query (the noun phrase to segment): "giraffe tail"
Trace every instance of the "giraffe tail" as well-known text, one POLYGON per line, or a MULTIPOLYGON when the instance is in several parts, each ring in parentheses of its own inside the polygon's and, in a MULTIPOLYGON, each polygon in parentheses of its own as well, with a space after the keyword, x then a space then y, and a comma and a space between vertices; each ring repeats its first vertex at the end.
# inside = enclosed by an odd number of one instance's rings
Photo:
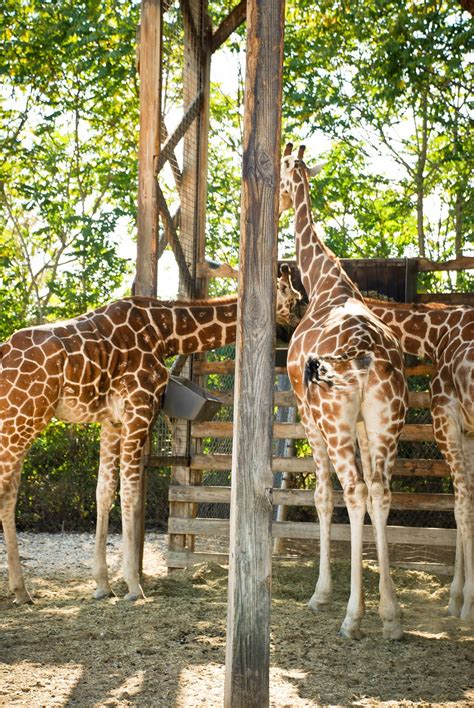
POLYGON ((311 382, 320 385, 325 385, 330 388, 350 390, 358 387, 365 376, 372 360, 370 356, 365 356, 354 359, 342 359, 317 358, 313 356, 309 356, 305 364, 304 377, 304 384, 307 388, 311 382))
POLYGON ((0 363, 3 358, 3 357, 8 350, 9 349, 8 344, 8 342, 0 342, 0 363))

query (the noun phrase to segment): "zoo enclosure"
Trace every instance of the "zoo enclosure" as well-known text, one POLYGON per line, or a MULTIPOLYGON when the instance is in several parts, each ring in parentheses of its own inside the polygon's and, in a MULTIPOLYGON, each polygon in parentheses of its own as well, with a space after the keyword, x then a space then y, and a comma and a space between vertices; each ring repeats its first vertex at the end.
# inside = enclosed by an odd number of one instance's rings
MULTIPOLYGON (((395 557, 403 565, 417 564, 433 565, 439 556, 435 549, 450 549, 450 558, 455 545, 454 504, 448 465, 442 458, 435 441, 430 417, 428 383, 432 365, 409 356, 407 371, 409 390, 409 411, 399 444, 399 453, 393 474, 393 491, 388 533, 390 543, 400 546, 395 557)), ((208 385, 224 404, 216 420, 191 423, 191 441, 187 461, 189 468, 197 477, 197 481, 185 485, 172 483, 169 492, 170 506, 169 533, 183 536, 183 546, 178 550, 170 547, 168 561, 170 569, 205 560, 226 561, 225 539, 228 535, 228 509, 233 426, 232 415, 234 363, 229 348, 220 358, 215 356, 195 363, 194 372, 208 379, 208 385), (180 504, 179 517, 172 512, 180 504)), ((274 505, 290 507, 294 517, 303 506, 310 510, 306 517, 315 518, 313 498, 314 463, 307 450, 303 456, 290 454, 295 442, 304 440, 304 429, 296 419, 294 394, 281 385, 287 367, 276 365, 275 370, 276 381, 273 467, 275 475, 274 505), (303 482, 303 488, 295 488, 298 480, 303 482), (280 485, 283 474, 287 485, 280 485)), ((454 270, 474 263, 464 259, 443 264, 433 264, 417 259, 384 259, 343 260, 344 266, 365 294, 394 298, 400 301, 472 301, 472 293, 434 294, 416 292, 417 273, 446 268, 454 270)), ((314 520, 283 519, 273 521, 273 537, 286 540, 278 545, 279 552, 294 553, 294 542, 319 539, 319 526, 314 520)), ((349 541, 350 533, 342 493, 335 480, 335 510, 332 537, 334 541, 349 541)), ((167 459, 166 452, 158 441, 147 462, 150 467, 164 465, 167 459)), ((364 528, 364 541, 373 542, 371 525, 364 528)), ((292 263, 293 280, 298 283, 297 267, 292 263)))
MULTIPOLYGON (((141 83, 141 158, 139 212, 139 245, 136 288, 138 293, 155 294, 157 262, 169 244, 180 272, 180 297, 206 297, 211 277, 237 277, 232 267, 206 262, 207 155, 209 136, 210 61, 245 17, 246 3, 240 1, 213 31, 205 0, 182 0, 179 4, 163 2, 144 2, 139 61, 154 69, 145 73, 141 83), (146 12, 155 13, 152 23, 147 24, 146 12), (153 27, 156 35, 150 34, 146 27, 153 27)), ((225 554, 202 548, 201 539, 227 538, 228 520, 212 517, 213 511, 225 516, 230 498, 229 473, 231 460, 233 360, 223 358, 196 356, 174 360, 173 369, 202 384, 225 389, 219 393, 224 405, 218 420, 195 423, 160 418, 144 463, 149 470, 164 465, 172 465, 169 530, 170 536, 169 566, 178 567, 210 557, 224 560, 225 554), (221 473, 216 484, 214 474, 221 473)), ((429 401, 426 389, 410 392, 410 417, 402 436, 402 448, 395 472, 395 480, 413 483, 414 491, 395 491, 392 506, 395 514, 423 513, 452 516, 453 500, 449 487, 447 466, 437 453, 428 411, 429 401), (431 484, 429 492, 421 489, 431 484)), ((431 270, 456 270, 473 267, 473 258, 461 258, 444 265, 420 259, 405 259, 393 264, 392 276, 388 276, 385 260, 343 261, 348 273, 366 292, 384 292, 384 284, 402 283, 395 297, 401 301, 436 299, 428 294, 416 294, 416 273, 431 270)), ((294 418, 294 399, 291 392, 282 390, 275 392, 276 419, 274 436, 281 444, 275 443, 274 469, 291 480, 312 476, 312 460, 306 456, 289 456, 293 441, 302 439, 302 427, 294 418)), ((389 528, 390 541, 396 544, 453 546, 455 530, 398 524, 389 528)), ((319 531, 314 522, 276 521, 273 526, 274 536, 287 539, 316 539, 319 531)), ((273 491, 276 505, 313 508, 312 490, 287 488, 273 491)), ((409 370, 410 382, 430 373, 429 365, 413 363, 409 370)), ((474 303, 473 293, 459 293, 435 298, 455 302, 474 303)), ((333 526, 334 539, 348 539, 348 526, 342 523, 333 526)), ((276 366, 275 376, 284 376, 286 367, 276 366)), ((342 494, 336 491, 336 505, 342 510, 342 494)), ((366 540, 371 539, 371 530, 366 527, 366 540)))

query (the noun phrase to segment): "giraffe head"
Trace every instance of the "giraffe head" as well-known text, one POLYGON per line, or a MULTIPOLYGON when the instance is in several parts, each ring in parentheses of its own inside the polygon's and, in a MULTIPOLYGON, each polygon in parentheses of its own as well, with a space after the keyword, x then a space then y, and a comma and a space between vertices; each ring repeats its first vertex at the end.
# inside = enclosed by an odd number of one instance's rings
POLYGON ((301 318, 296 312, 297 306, 300 301, 302 296, 294 287, 292 283, 290 269, 287 264, 282 264, 280 270, 281 274, 277 282, 277 308, 276 319, 278 324, 285 325, 295 328, 298 324, 301 318))
POLYGON ((308 168, 303 159, 305 148, 304 144, 300 146, 296 158, 292 153, 293 146, 292 143, 287 143, 281 162, 280 179, 279 214, 292 207, 294 203, 294 195, 296 188, 302 177, 298 174, 303 169, 307 178, 315 175, 319 173, 323 167, 323 163, 308 168))

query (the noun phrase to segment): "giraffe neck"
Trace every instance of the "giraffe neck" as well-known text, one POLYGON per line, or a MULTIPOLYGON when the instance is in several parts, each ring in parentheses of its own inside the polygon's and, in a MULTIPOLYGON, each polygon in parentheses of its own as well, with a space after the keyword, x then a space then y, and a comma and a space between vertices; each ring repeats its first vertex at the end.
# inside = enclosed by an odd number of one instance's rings
POLYGON ((309 186, 306 175, 305 170, 295 170, 293 189, 293 201, 295 213, 295 238, 297 259, 302 281, 310 301, 316 301, 319 307, 329 302, 333 305, 341 304, 349 298, 363 299, 357 287, 348 277, 340 264, 339 260, 318 236, 312 216, 309 186))
POLYGON ((236 342, 237 297, 228 297, 202 301, 176 301, 164 302, 148 298, 132 298, 135 305, 144 307, 149 317, 157 339, 164 344, 164 356, 171 356, 179 354, 188 354, 207 351, 236 342))
POLYGON ((377 300, 365 299, 372 311, 392 330, 400 341, 402 347, 405 352, 421 357, 427 357, 436 362, 445 336, 455 324, 452 318, 459 317, 459 308, 444 308, 439 306, 402 304, 398 303, 382 303, 377 300))

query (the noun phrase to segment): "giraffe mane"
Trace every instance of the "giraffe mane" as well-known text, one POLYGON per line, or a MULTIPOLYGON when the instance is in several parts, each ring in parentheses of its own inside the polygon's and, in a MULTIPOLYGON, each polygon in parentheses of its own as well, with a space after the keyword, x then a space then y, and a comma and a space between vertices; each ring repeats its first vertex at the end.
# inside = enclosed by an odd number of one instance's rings
POLYGON ((364 297, 364 301, 369 305, 374 307, 378 306, 391 309, 400 309, 408 311, 409 310, 421 312, 424 312, 432 310, 447 310, 464 306, 452 305, 442 303, 433 302, 427 303, 401 303, 396 301, 380 300, 380 299, 364 297))
POLYGON ((230 304, 234 303, 237 297, 237 294, 214 298, 190 299, 172 299, 162 300, 158 298, 143 296, 133 296, 122 298, 125 301, 132 302, 144 305, 156 304, 158 306, 172 307, 181 306, 185 307, 196 306, 210 306, 230 304))

